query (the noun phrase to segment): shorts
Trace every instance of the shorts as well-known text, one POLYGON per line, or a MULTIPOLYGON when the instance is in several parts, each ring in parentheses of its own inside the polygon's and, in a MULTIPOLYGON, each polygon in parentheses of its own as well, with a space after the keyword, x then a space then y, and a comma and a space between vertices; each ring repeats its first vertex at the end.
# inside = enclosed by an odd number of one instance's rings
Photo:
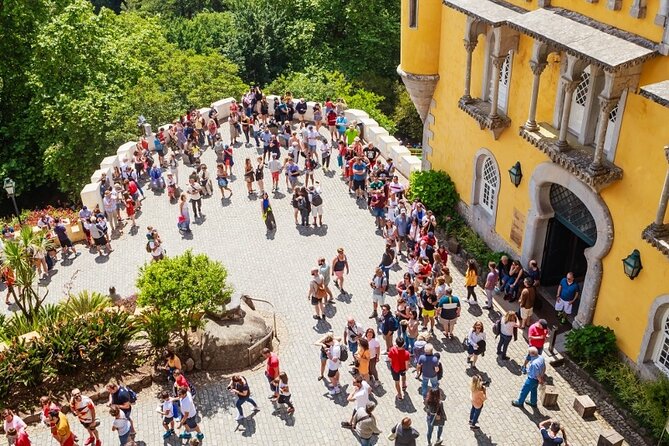
POLYGON ((187 419, 186 419, 185 423, 187 427, 191 429, 195 429, 198 425, 196 418, 196 416, 194 416, 187 419))
POLYGON ((449 332, 453 330, 457 321, 457 318, 453 319, 445 319, 440 317, 439 319, 442 326, 445 331, 449 332))
POLYGON ((314 306, 316 306, 320 304, 321 303, 321 299, 316 298, 318 297, 312 296, 311 299, 311 304, 314 306))
POLYGON ((313 152, 316 151, 316 147, 318 146, 309 144, 308 147, 309 150, 313 152))
POLYGON ((270 146, 263 146, 263 154, 269 154, 270 152, 270 146))
POLYGON ((327 353, 323 350, 321 348, 320 353, 320 357, 321 361, 323 361, 327 360, 327 353))
POLYGON ((335 276, 339 279, 342 279, 344 274, 344 270, 335 270, 334 272, 335 276))
POLYGON ((391 367, 391 374, 394 382, 395 380, 396 382, 400 380, 400 376, 405 377, 406 375, 406 370, 403 370, 398 372, 394 371, 391 367))
POLYGON ((373 206, 372 211, 373 216, 378 217, 376 218, 381 218, 385 217, 385 210, 382 208, 378 208, 374 207, 373 206))
POLYGON ((173 421, 173 417, 163 417, 162 423, 166 426, 172 423, 173 421))
POLYGON ((332 370, 333 369, 328 369, 327 377, 332 378, 336 376, 338 372, 338 369, 332 370))
POLYGON ((360 189, 364 191, 366 189, 365 184, 365 180, 355 180, 354 178, 353 183, 353 190, 356 190, 360 189))
POLYGON ((521 319, 524 320, 529 320, 531 317, 533 313, 533 309, 531 308, 528 309, 524 308, 521 307, 520 310, 521 319))
POLYGON ((323 214, 323 204, 316 206, 312 204, 311 210, 312 216, 322 216, 323 214))
POLYGON ((280 181, 279 180, 279 178, 280 172, 276 171, 278 172, 271 172, 271 176, 273 181, 276 182, 280 181))
POLYGON ((434 318, 435 314, 436 314, 436 310, 427 310, 423 309, 422 312, 422 316, 425 317, 430 318, 434 318))
POLYGON ((572 307, 573 309, 572 301, 565 301, 561 299, 557 301, 556 300, 555 309, 558 311, 562 311, 567 314, 570 315, 572 314, 572 307))
POLYGON ((99 425, 99 421, 98 420, 94 420, 90 422, 85 422, 81 421, 82 426, 88 430, 93 430, 99 425))
POLYGON ((61 247, 73 247, 72 241, 68 238, 67 238, 63 240, 59 240, 61 247))
POLYGON ((372 293, 372 301, 382 306, 384 305, 385 299, 385 295, 382 294, 372 293))
POLYGON ((107 244, 106 239, 103 235, 103 237, 93 239, 96 246, 103 246, 107 244))

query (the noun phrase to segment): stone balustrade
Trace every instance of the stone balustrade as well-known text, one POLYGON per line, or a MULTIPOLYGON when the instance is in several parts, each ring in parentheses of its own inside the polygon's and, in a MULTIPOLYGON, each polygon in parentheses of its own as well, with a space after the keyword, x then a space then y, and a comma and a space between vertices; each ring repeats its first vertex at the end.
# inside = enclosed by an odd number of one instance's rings
MULTIPOLYGON (((408 149, 392 136, 363 110, 353 109, 347 109, 344 113, 349 123, 355 122, 361 131, 361 136, 364 141, 371 143, 378 147, 384 159, 392 158, 399 173, 408 178, 413 171, 421 170, 421 160, 410 153, 408 149)), ((102 209, 102 199, 99 192, 99 180, 104 172, 110 178, 114 168, 132 160, 132 154, 138 141, 129 141, 119 147, 115 155, 105 157, 100 164, 99 168, 91 175, 90 182, 83 187, 80 193, 82 203, 92 209, 98 204, 102 209)), ((230 116, 230 106, 234 98, 225 98, 210 104, 217 111, 219 120, 223 120, 230 116)), ((305 117, 305 121, 313 121, 313 107, 317 102, 307 101, 308 108, 305 117)), ((274 112, 274 98, 280 97, 275 95, 267 95, 270 115, 274 112)), ((145 134, 154 134, 149 124, 144 124, 145 134)), ((208 116, 210 107, 199 109, 204 116, 208 116)), ((153 139, 148 137, 149 147, 153 149, 153 139)), ((165 124, 158 127, 168 128, 169 124, 165 124)), ((325 125, 325 115, 323 117, 325 125)))

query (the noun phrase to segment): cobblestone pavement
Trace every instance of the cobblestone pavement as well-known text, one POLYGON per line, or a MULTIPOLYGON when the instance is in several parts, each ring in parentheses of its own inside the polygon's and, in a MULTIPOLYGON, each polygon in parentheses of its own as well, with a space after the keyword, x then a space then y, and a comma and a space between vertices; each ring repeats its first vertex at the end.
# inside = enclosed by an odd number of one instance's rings
MULTIPOLYGON (((261 370, 245 372, 262 411, 238 425, 233 399, 225 389, 228 380, 217 374, 199 374, 194 381, 199 383, 196 403, 203 420, 204 445, 230 445, 359 444, 351 432, 339 427, 340 421, 348 419, 352 410, 343 393, 332 399, 323 383, 318 381, 319 351, 312 343, 330 328, 341 334, 348 315, 354 315, 365 327, 370 326, 371 295, 368 282, 381 257, 384 241, 376 234, 372 217, 350 197, 338 174, 326 176, 319 169, 315 177, 322 183, 324 202, 324 227, 315 229, 296 228, 284 182, 272 201, 279 229, 274 236, 266 236, 258 201, 247 197, 241 173, 244 157, 257 155, 254 148, 241 148, 236 151, 236 180, 232 182, 233 198, 221 201, 218 191, 203 203, 204 221, 193 225, 192 238, 180 236, 176 228, 177 206, 148 190, 138 222, 142 226, 138 233, 126 232, 113 243, 114 252, 108 257, 97 257, 87 251, 69 265, 59 264, 49 284, 49 302, 61 299, 65 291, 93 290, 106 293, 111 285, 124 297, 132 292, 138 268, 150 258, 144 249, 146 225, 153 225, 161 233, 168 255, 175 255, 189 248, 220 260, 227 266, 230 279, 238 291, 273 302, 284 331, 278 349, 282 367, 289 375, 296 411, 293 418, 275 410, 267 399, 268 386, 261 370), (306 299, 309 271, 320 255, 331 261, 338 246, 346 248, 352 271, 346 278, 347 297, 340 296, 334 305, 328 306, 326 322, 312 320, 312 309, 306 299)), ((464 304, 462 316, 456 328, 457 339, 444 342, 440 334, 433 342, 441 353, 445 371, 442 387, 447 395, 445 403, 448 416, 443 437, 446 445, 532 445, 541 442, 536 423, 547 417, 556 417, 565 425, 572 445, 595 445, 600 430, 609 427, 600 416, 588 421, 581 420, 572 408, 575 391, 549 366, 548 373, 559 393, 559 409, 518 409, 511 406, 524 380, 519 370, 527 348, 523 341, 513 342, 509 350, 510 362, 497 362, 491 345, 489 354, 477 361, 480 373, 490 381, 488 397, 480 419, 481 431, 471 431, 467 423, 470 406, 469 391, 470 376, 461 344, 462 338, 477 318, 484 321, 490 344, 492 314, 464 304)), ((376 444, 386 445, 390 428, 404 416, 410 416, 421 435, 418 444, 426 444, 426 422, 416 380, 409 378, 408 398, 398 403, 389 371, 383 366, 380 370, 383 386, 375 391, 376 413, 382 433, 376 444)), ((139 445, 180 444, 176 439, 164 444, 159 416, 155 411, 158 386, 142 391, 133 411, 139 445)), ((30 427, 33 444, 47 446, 56 444, 44 426, 30 427)), ((118 444, 106 411, 100 407, 104 445, 118 444)), ((465 295, 464 278, 452 267, 455 295, 465 295)), ((203 156, 211 171, 215 172, 213 151, 207 150, 203 156)), ((79 423, 71 419, 74 430, 83 439, 85 434, 79 423)), ((350 388, 351 376, 343 372, 344 391, 350 388)), ((391 283, 397 283, 402 271, 391 271, 391 283)), ((179 174, 182 185, 188 169, 184 167, 179 174)))

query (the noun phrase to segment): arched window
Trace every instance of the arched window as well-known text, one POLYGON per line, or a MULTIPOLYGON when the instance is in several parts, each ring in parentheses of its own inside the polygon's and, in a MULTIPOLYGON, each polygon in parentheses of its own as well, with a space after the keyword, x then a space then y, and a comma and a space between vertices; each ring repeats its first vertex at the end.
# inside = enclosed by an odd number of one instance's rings
POLYGON ((669 309, 667 309, 662 317, 661 322, 660 331, 655 346, 655 350, 654 361, 658 368, 668 375, 669 375, 669 309))
POLYGON ((492 214, 494 213, 495 209, 500 180, 498 172, 494 162, 491 157, 485 156, 481 165, 481 170, 479 176, 481 183, 479 189, 479 194, 478 203, 487 211, 492 214))

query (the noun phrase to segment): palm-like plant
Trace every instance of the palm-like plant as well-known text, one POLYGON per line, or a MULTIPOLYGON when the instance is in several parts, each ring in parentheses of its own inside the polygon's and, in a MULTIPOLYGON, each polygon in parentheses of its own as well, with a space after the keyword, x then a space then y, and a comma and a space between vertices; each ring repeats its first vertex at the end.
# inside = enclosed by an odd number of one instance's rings
POLYGON ((4 263, 13 270, 15 277, 15 285, 18 290, 16 304, 28 321, 32 321, 42 305, 49 291, 45 291, 41 297, 37 283, 37 275, 35 269, 34 253, 45 253, 54 246, 43 232, 33 232, 32 227, 24 226, 14 239, 6 242, 4 248, 4 263))
POLYGON ((71 294, 66 301, 62 305, 65 316, 71 319, 91 313, 96 313, 112 305, 111 299, 103 294, 96 292, 90 292, 85 290, 77 294, 71 294))

